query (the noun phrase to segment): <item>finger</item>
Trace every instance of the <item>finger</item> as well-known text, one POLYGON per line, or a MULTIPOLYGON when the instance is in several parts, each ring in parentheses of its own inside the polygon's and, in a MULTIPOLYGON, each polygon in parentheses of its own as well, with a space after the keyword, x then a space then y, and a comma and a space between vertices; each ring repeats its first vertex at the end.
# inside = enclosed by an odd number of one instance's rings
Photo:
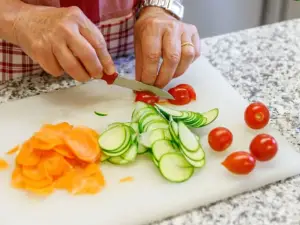
POLYGON ((95 50, 89 42, 79 33, 75 33, 75 34, 70 40, 69 39, 67 44, 69 48, 72 52, 80 61, 83 66, 84 66, 90 77, 97 78, 101 78, 102 76, 102 71, 103 69, 95 50))
POLYGON ((201 53, 201 43, 198 31, 197 32, 197 28, 196 30, 192 36, 192 42, 194 45, 195 52, 195 56, 193 61, 194 61, 198 58, 200 57, 201 53))
POLYGON ((158 71, 160 58, 161 56, 161 45, 162 39, 161 41, 161 36, 159 33, 155 35, 157 36, 147 36, 143 37, 141 41, 142 53, 142 63, 143 61, 142 67, 142 71, 141 80, 142 82, 147 84, 152 85, 155 83, 158 71))
POLYGON ((97 55, 101 63, 104 72, 109 75, 114 74, 116 70, 115 67, 114 62, 108 51, 106 42, 102 34, 98 28, 91 22, 87 19, 86 19, 84 25, 80 26, 80 32, 83 36, 92 46, 94 48, 97 55))
POLYGON ((180 34, 176 31, 178 30, 173 30, 173 32, 166 32, 163 37, 163 62, 160 68, 160 70, 157 78, 155 82, 155 86, 162 88, 166 86, 174 76, 176 69, 180 60, 181 52, 181 41, 180 34))
POLYGON ((77 81, 84 82, 90 80, 90 77, 87 72, 77 59, 75 57, 67 46, 66 44, 54 48, 53 51, 56 58, 63 70, 77 81))
POLYGON ((58 62, 52 51, 51 47, 47 47, 46 46, 42 47, 42 50, 39 55, 36 56, 36 61, 38 61, 40 65, 47 73, 52 75, 56 77, 62 76, 64 72, 62 68, 58 62))
MULTIPOLYGON (((193 45, 183 45, 185 46, 181 46, 181 56, 179 64, 177 68, 174 76, 175 78, 181 76, 188 68, 193 61, 195 57, 195 49, 193 45)), ((191 43, 192 44, 191 36, 186 32, 185 31, 182 35, 181 40, 181 44, 187 43, 191 43)))
POLYGON ((137 81, 141 81, 142 75, 143 60, 142 55, 142 49, 141 45, 140 40, 135 40, 135 76, 137 81))

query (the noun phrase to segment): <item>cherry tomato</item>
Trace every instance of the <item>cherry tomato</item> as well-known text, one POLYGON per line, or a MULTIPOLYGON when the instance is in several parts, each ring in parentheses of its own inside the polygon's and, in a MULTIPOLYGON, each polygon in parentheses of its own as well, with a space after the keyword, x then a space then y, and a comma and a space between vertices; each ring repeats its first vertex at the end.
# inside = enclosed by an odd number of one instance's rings
POLYGON ((251 141, 250 146, 250 151, 258 161, 268 161, 272 159, 277 153, 278 149, 278 145, 275 139, 275 138, 270 135, 266 134, 259 134, 251 141))
POLYGON ((171 104, 178 105, 185 105, 191 102, 191 100, 189 92, 186 88, 174 87, 168 90, 168 91, 174 98, 174 100, 168 99, 168 100, 171 104))
POLYGON ((246 175, 250 173, 255 167, 256 164, 256 160, 254 156, 253 157, 250 153, 243 151, 238 151, 230 154, 222 163, 222 164, 226 169, 235 174, 242 175, 246 175))
POLYGON ((246 109, 244 115, 244 119, 246 123, 250 128, 255 129, 260 129, 264 127, 268 124, 270 118, 270 114, 268 109, 264 104, 259 102, 257 102, 250 104, 246 109))
POLYGON ((137 93, 136 91, 136 96, 135 100, 136 102, 139 101, 152 105, 153 105, 159 101, 159 97, 152 93, 147 91, 138 91, 137 93))
POLYGON ((216 151, 223 151, 227 149, 232 143, 233 139, 233 135, 232 135, 231 131, 224 127, 217 127, 210 131, 209 135, 208 136, 208 141, 211 148, 216 151))
POLYGON ((188 84, 180 84, 176 86, 179 88, 184 88, 188 90, 191 100, 196 100, 196 93, 192 86, 188 84))

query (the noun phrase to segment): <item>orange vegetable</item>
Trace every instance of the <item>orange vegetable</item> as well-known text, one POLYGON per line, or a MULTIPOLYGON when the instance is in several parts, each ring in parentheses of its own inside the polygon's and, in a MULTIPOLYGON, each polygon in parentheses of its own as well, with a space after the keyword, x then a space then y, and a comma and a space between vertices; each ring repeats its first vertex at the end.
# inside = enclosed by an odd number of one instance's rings
POLYGON ((133 181, 133 177, 129 176, 127 177, 125 177, 121 179, 120 180, 121 183, 133 181))
MULTIPOLYGON (((99 165, 95 164, 100 157, 101 151, 98 144, 98 139, 99 135, 95 130, 82 126, 75 127, 65 122, 56 124, 46 124, 30 138, 20 145, 13 148, 6 154, 12 154, 19 150, 15 160, 16 166, 12 174, 11 181, 11 185, 15 188, 23 189, 30 192, 41 195, 47 195, 52 193, 57 189, 62 189, 74 194, 93 194, 97 193, 104 187, 105 183, 104 177, 100 170, 99 165)), ((0 167, 5 162, 0 160, 0 167)))
POLYGON ((6 153, 6 154, 11 155, 15 153, 19 150, 19 145, 18 145, 14 147, 7 152, 6 153))
POLYGON ((90 129, 77 127, 74 127, 70 133, 65 137, 65 141, 67 145, 71 150, 77 157, 78 158, 84 161, 92 163, 97 161, 99 159, 100 155, 100 148, 94 131, 90 129))
POLYGON ((0 170, 2 170, 8 168, 8 164, 4 159, 0 158, 0 170))

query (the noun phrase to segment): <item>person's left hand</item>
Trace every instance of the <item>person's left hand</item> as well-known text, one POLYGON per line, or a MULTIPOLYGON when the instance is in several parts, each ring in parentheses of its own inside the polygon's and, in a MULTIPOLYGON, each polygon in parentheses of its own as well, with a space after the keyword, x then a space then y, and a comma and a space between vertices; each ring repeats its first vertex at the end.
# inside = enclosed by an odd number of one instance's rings
POLYGON ((153 7, 148 7, 143 9, 135 25, 135 29, 134 33, 135 43, 136 71, 136 80, 141 81, 147 84, 154 85, 161 88, 165 87, 171 80, 183 74, 188 68, 192 62, 200 56, 200 39, 196 26, 184 23, 178 20, 161 8, 153 7), (161 67, 159 67, 161 57, 163 61, 161 67))

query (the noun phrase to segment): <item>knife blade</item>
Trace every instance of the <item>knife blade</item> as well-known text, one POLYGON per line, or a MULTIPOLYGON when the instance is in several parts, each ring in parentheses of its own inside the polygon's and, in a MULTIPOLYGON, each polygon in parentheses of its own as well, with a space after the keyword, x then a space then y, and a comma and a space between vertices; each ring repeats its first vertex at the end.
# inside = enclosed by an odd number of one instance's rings
POLYGON ((125 78, 124 75, 122 76, 117 73, 115 73, 112 75, 108 75, 104 73, 101 79, 105 81, 109 85, 115 85, 126 88, 136 91, 148 91, 153 93, 158 96, 162 98, 168 99, 172 99, 173 100, 174 98, 170 93, 164 90, 154 86, 145 84, 141 82, 137 81, 133 79, 125 78))

